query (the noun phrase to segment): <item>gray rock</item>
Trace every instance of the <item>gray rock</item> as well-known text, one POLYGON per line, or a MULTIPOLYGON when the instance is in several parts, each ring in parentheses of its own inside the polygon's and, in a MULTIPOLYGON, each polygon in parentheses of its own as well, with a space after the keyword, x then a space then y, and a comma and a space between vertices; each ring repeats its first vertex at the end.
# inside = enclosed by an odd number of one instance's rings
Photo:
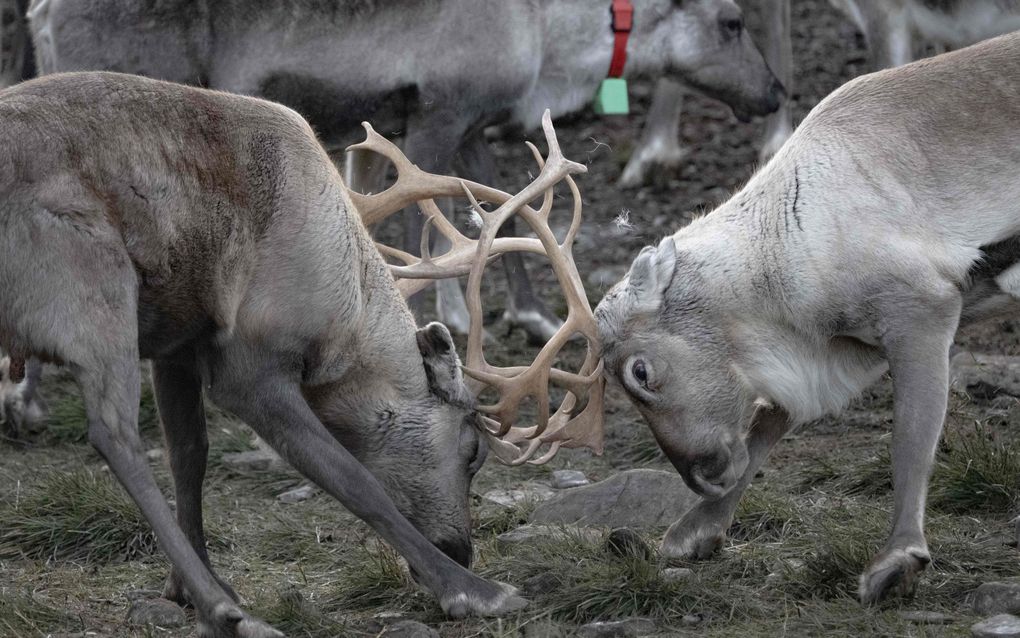
POLYGON ((693 576, 693 571, 688 568, 667 568, 661 571, 662 578, 665 582, 670 583, 686 580, 693 576))
POLYGON ((704 614, 696 613, 691 613, 693 614, 688 614, 682 617, 681 621, 681 625, 685 626, 690 627, 696 626, 704 622, 705 618, 704 614))
POLYGON ((280 471, 288 469, 287 464, 273 451, 266 449, 261 449, 245 452, 224 454, 222 458, 223 464, 233 469, 241 471, 264 471, 271 470, 280 471))
POLYGON ((307 500, 318 493, 318 489, 313 485, 309 484, 305 484, 287 491, 278 495, 277 499, 283 503, 292 504, 301 502, 307 500))
POLYGON ((634 558, 650 561, 655 557, 652 549, 639 534, 628 528, 616 528, 610 532, 603 545, 603 550, 612 555, 627 558, 634 558))
POLYGON ((999 614, 971 626, 972 637, 976 638, 1020 638, 1020 618, 1009 614, 999 614))
POLYGON ((566 489, 590 484, 590 482, 583 472, 576 470, 556 470, 552 472, 551 485, 554 489, 566 489))
POLYGON ((164 454, 163 450, 159 448, 154 448, 146 451, 145 457, 150 461, 157 461, 163 458, 164 454))
POLYGON ((641 618, 630 618, 625 620, 596 622, 584 625, 579 628, 579 635, 583 638, 627 638, 650 635, 658 631, 655 623, 649 619, 641 618))
POLYGON ((602 534, 596 530, 581 528, 569 528, 562 526, 525 525, 497 536, 497 543, 500 547, 507 548, 511 546, 527 543, 537 540, 560 540, 570 538, 577 538, 585 542, 599 542, 602 538, 602 534))
POLYGON ((983 584, 974 592, 973 605, 975 613, 982 615, 989 615, 1020 612, 1020 583, 1002 582, 989 582, 983 584))
POLYGON ((403 620, 388 626, 383 630, 380 636, 388 638, 439 638, 438 632, 424 624, 413 620, 403 620))
POLYGON ((499 489, 486 492, 483 496, 484 500, 507 508, 514 507, 520 504, 530 502, 541 502, 551 498, 557 493, 545 483, 529 482, 512 489, 499 489))
POLYGON ((700 500, 684 483, 677 473, 645 469, 636 469, 617 474, 605 480, 590 485, 567 490, 537 506, 531 518, 531 522, 543 524, 576 523, 595 526, 618 527, 665 527, 679 519, 688 509, 700 500))
POLYGON ((953 622, 953 618, 945 614, 931 611, 915 610, 905 610, 898 612, 899 617, 910 622, 917 624, 930 624, 934 625, 943 624, 949 624, 953 622))
POLYGON ((129 609, 127 620, 129 624, 137 626, 153 625, 166 628, 182 627, 188 621, 184 610, 175 603, 161 598, 155 599, 140 599, 132 603, 129 609))
POLYGON ((981 400, 992 400, 998 397, 1020 397, 1020 357, 1000 355, 981 354, 962 351, 953 356, 951 363, 951 386, 958 391, 965 392, 981 400))

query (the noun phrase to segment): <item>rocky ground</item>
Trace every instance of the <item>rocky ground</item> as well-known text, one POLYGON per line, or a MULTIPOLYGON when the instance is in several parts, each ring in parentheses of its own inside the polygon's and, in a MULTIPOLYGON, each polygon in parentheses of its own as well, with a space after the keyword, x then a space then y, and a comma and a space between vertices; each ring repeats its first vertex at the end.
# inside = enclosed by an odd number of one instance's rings
MULTIPOLYGON (((694 500, 659 453, 640 418, 618 391, 607 396, 607 453, 566 452, 544 467, 507 468, 488 463, 473 485, 477 572, 518 585, 532 602, 526 610, 505 619, 445 621, 432 599, 411 584, 399 559, 360 522, 285 467, 259 453, 241 423, 210 408, 211 467, 205 488, 211 559, 253 611, 294 636, 722 636, 967 636, 992 634, 1015 620, 997 614, 1020 612, 1020 567, 1011 524, 1020 494, 1020 329, 1006 321, 961 334, 947 432, 939 451, 929 505, 929 544, 934 558, 914 597, 864 610, 855 600, 856 576, 885 539, 891 502, 888 451, 892 393, 884 380, 841 415, 810 424, 784 440, 744 499, 723 551, 709 562, 667 562, 654 551, 666 526, 694 500)), ((0 445, 0 636, 193 636, 194 615, 156 599, 167 567, 141 517, 84 440, 84 411, 68 376, 52 369, 43 390, 51 413, 45 430, 0 445)), ((738 124, 724 107, 695 96, 687 100, 681 136, 692 153, 679 169, 657 173, 649 187, 626 192, 613 184, 629 153, 650 97, 648 84, 633 87, 637 116, 602 120, 587 114, 556 124, 567 156, 587 164, 591 173, 579 180, 586 203, 586 227, 574 250, 593 303, 620 276, 637 251, 728 197, 753 171, 761 123, 738 124)), ((864 56, 851 25, 819 0, 793 0, 797 75, 792 99, 798 121, 824 95, 863 70, 864 56)), ((531 159, 518 138, 510 135, 496 143, 505 191, 526 184, 531 159)), ((169 482, 150 393, 144 393, 141 425, 154 471, 169 494, 169 482)), ((508 333, 495 303, 491 315, 496 360, 518 360, 533 353, 519 333, 508 333)), ((501 277, 492 277, 489 299, 498 303, 501 277)), ((535 279, 549 284, 549 272, 535 261, 535 279)))

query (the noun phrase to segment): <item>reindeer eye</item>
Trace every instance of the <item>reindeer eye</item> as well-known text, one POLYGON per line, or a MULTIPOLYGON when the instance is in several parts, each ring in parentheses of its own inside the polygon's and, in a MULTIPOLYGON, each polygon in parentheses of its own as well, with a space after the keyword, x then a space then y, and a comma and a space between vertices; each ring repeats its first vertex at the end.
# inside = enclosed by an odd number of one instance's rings
POLYGON ((632 373, 636 380, 643 385, 647 385, 648 378, 645 364, 643 360, 637 360, 632 367, 632 373))

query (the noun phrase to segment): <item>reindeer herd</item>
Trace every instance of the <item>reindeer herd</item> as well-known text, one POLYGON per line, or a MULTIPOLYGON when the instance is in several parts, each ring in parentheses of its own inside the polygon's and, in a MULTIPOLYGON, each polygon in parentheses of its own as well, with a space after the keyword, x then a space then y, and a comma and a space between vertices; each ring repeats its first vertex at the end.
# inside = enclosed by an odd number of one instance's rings
POLYGON ((451 617, 508 614, 528 604, 513 587, 471 574, 470 485, 491 447, 506 463, 522 462, 542 444, 600 446, 602 383, 624 390, 687 485, 704 499, 666 532, 661 551, 668 556, 707 558, 722 545, 741 496, 775 444, 794 426, 839 410, 888 369, 895 388, 892 532, 859 581, 862 603, 910 592, 930 558, 922 529, 927 483, 947 406, 949 349, 959 326, 1020 310, 1020 33, 973 43, 1020 27, 1020 1, 846 0, 835 2, 859 27, 880 70, 832 92, 793 132, 786 97, 793 92, 789 2, 766 2, 765 57, 748 36, 739 7, 729 0, 634 0, 625 73, 661 78, 645 135, 621 181, 636 185, 655 165, 678 158, 679 84, 724 101, 740 119, 770 114, 761 170, 721 207, 637 255, 628 273, 592 311, 568 248, 583 225, 575 176, 585 168, 562 157, 550 119, 584 108, 606 75, 615 48, 611 5, 625 0, 334 0, 35 0, 4 6, 0 70, 12 86, 0 93, 0 339, 17 392, 7 402, 9 420, 31 411, 43 361, 66 366, 82 388, 89 438, 150 523, 172 565, 163 596, 196 607, 199 636, 256 637, 283 635, 241 609, 236 592, 211 568, 203 530, 202 491, 208 452, 204 398, 237 415, 299 471, 367 523, 406 559, 414 577, 451 617), (495 370, 473 349, 462 368, 450 331, 467 333, 474 347, 482 342, 477 290, 462 299, 457 276, 475 277, 498 254, 508 277, 507 319, 546 346, 536 367, 495 370), (548 151, 528 188, 513 196, 489 189, 497 168, 483 131, 501 123, 537 127, 543 115, 548 151), (154 481, 137 433, 141 359, 148 359, 176 494, 173 512, 154 481), (529 282, 521 252, 548 254, 570 301, 566 327, 529 282), (461 194, 484 219, 485 254, 446 223, 433 199, 461 194), (574 226, 561 246, 545 231, 556 184, 566 184, 575 196, 574 226), (365 226, 403 207, 406 228, 403 247, 377 249, 365 226), (557 350, 576 331, 588 341, 589 361, 576 375, 550 367, 557 350), (400 141, 359 144, 348 154, 345 181, 327 152, 355 141, 362 120, 400 141), (440 323, 416 326, 422 311, 419 279, 439 279, 440 323), (380 194, 381 156, 419 177, 380 194), (516 406, 525 395, 542 397, 538 426, 518 428, 516 406), (552 416, 547 410, 549 384, 565 388, 568 399, 552 416), (921 45, 961 49, 908 64, 921 45), (540 239, 515 238, 515 217, 524 218, 540 239), (500 391, 494 407, 478 402, 483 386, 500 391))

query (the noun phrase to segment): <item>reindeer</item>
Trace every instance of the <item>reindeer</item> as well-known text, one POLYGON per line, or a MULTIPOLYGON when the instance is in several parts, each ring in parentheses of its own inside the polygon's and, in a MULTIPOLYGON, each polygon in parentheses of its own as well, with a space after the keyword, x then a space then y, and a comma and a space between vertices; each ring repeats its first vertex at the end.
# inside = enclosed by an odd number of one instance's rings
MULTIPOLYGON (((842 12, 854 22, 871 51, 872 70, 880 70, 905 64, 916 59, 917 44, 930 45, 943 50, 962 47, 992 37, 1020 29, 1020 0, 830 0, 831 5, 842 12)), ((627 188, 640 186, 654 167, 674 167, 688 155, 679 140, 679 119, 681 115, 684 87, 677 82, 664 79, 657 84, 649 114, 640 142, 621 175, 619 185, 627 188)), ((766 60, 788 91, 792 91, 792 51, 789 0, 767 0, 761 11, 765 18, 765 39, 763 49, 766 60)), ((784 101, 777 112, 768 117, 759 156, 762 162, 773 156, 793 132, 792 122, 788 104, 784 101)))
MULTIPOLYGON (((0 93, 1 164, 0 251, 0 344, 20 365, 30 356, 66 365, 82 388, 90 440, 142 511, 172 564, 164 595, 197 608, 200 636, 274 637, 281 634, 242 611, 231 588, 212 571, 204 543, 201 491, 208 450, 202 395, 241 418, 293 466, 365 521, 406 558, 413 574, 451 616, 506 613, 525 604, 512 587, 478 578, 465 569, 471 560, 469 485, 486 456, 488 434, 446 327, 434 322, 419 330, 330 159, 305 121, 294 111, 271 102, 127 75, 71 72, 26 82, 0 93), (153 381, 175 487, 177 522, 153 479, 138 438, 139 358, 152 359, 153 381)), ((516 197, 453 179, 473 198, 504 204, 482 230, 491 239, 505 218, 520 209, 542 238, 512 240, 519 249, 542 254, 541 245, 556 246, 550 257, 557 272, 569 277, 570 317, 563 330, 595 335, 594 321, 566 243, 557 245, 547 220, 524 205, 540 197, 551 205, 553 185, 566 178, 576 196, 572 236, 580 222, 580 198, 569 176, 585 168, 562 158, 547 120, 550 154, 533 183, 516 197)), ((503 410, 550 378, 567 384, 579 399, 601 378, 601 368, 583 369, 584 378, 534 366, 505 373, 482 366, 474 375, 500 375, 503 410)), ((446 278, 466 270, 464 254, 480 268, 486 260, 458 239, 456 255, 424 258, 409 274, 441 264, 446 278)), ((400 206, 430 198, 437 183, 450 191, 450 182, 422 179, 396 191, 400 206)), ((543 441, 569 445, 576 419, 557 416, 543 441)), ((383 202, 357 195, 367 212, 386 208, 383 202)), ((493 411, 504 434, 515 416, 493 411)))
MULTIPOLYGON (((41 73, 81 70, 121 71, 267 98, 291 106, 307 118, 329 146, 342 147, 359 122, 370 119, 379 130, 402 133, 406 156, 427 171, 446 174, 459 151, 464 177, 491 184, 495 176, 494 159, 481 133, 484 126, 512 119, 529 128, 537 126, 546 107, 556 116, 586 107, 608 71, 614 46, 610 1, 571 0, 537 3, 530 0, 436 0, 385 3, 372 0, 258 2, 191 0, 139 4, 133 0, 33 0, 29 15, 41 73)), ((702 0, 680 3, 673 0, 635 0, 626 71, 629 75, 670 73, 728 101, 738 113, 756 114, 776 110, 783 90, 737 22, 722 17, 731 0, 702 0)), ((505 257, 510 285, 507 318, 538 341, 546 341, 561 323, 532 290, 520 254, 505 257)), ((458 331, 467 331, 467 314, 462 301, 452 299, 442 305, 444 321, 458 331)), ((413 210, 408 216, 405 251, 418 252, 421 219, 413 210)))
MULTIPOLYGON (((622 188, 635 188, 642 185, 656 167, 669 168, 678 166, 689 153, 680 144, 679 126, 685 92, 690 89, 703 93, 698 86, 684 83, 671 78, 661 78, 657 82, 641 138, 630 157, 617 183, 622 188)), ((766 62, 788 93, 792 86, 792 45, 790 35, 790 0, 762 0, 760 14, 765 18, 763 51, 766 62)), ((764 159, 771 157, 793 133, 788 101, 783 100, 767 119, 765 134, 759 156, 764 159)), ((731 13, 743 24, 739 7, 732 3, 731 13)), ((734 111, 740 121, 748 121, 748 114, 734 111)))
POLYGON ((927 485, 947 406, 949 350, 959 326, 1020 310, 1020 186, 1015 178, 1020 162, 1020 33, 853 80, 819 103, 777 155, 725 204, 637 256, 627 276, 599 303, 596 312, 608 376, 627 392, 685 482, 705 499, 668 530, 661 545, 664 555, 704 558, 721 546, 740 497, 772 448, 791 427, 839 410, 888 369, 892 376, 895 406, 892 450, 894 501, 891 536, 860 578, 860 600, 872 604, 891 591, 910 592, 930 557, 922 529, 927 485))
POLYGON ((963 47, 988 38, 1020 29, 1020 0, 830 0, 831 4, 853 20, 871 50, 872 64, 876 70, 903 65, 915 60, 916 44, 931 45, 942 49, 963 47))

